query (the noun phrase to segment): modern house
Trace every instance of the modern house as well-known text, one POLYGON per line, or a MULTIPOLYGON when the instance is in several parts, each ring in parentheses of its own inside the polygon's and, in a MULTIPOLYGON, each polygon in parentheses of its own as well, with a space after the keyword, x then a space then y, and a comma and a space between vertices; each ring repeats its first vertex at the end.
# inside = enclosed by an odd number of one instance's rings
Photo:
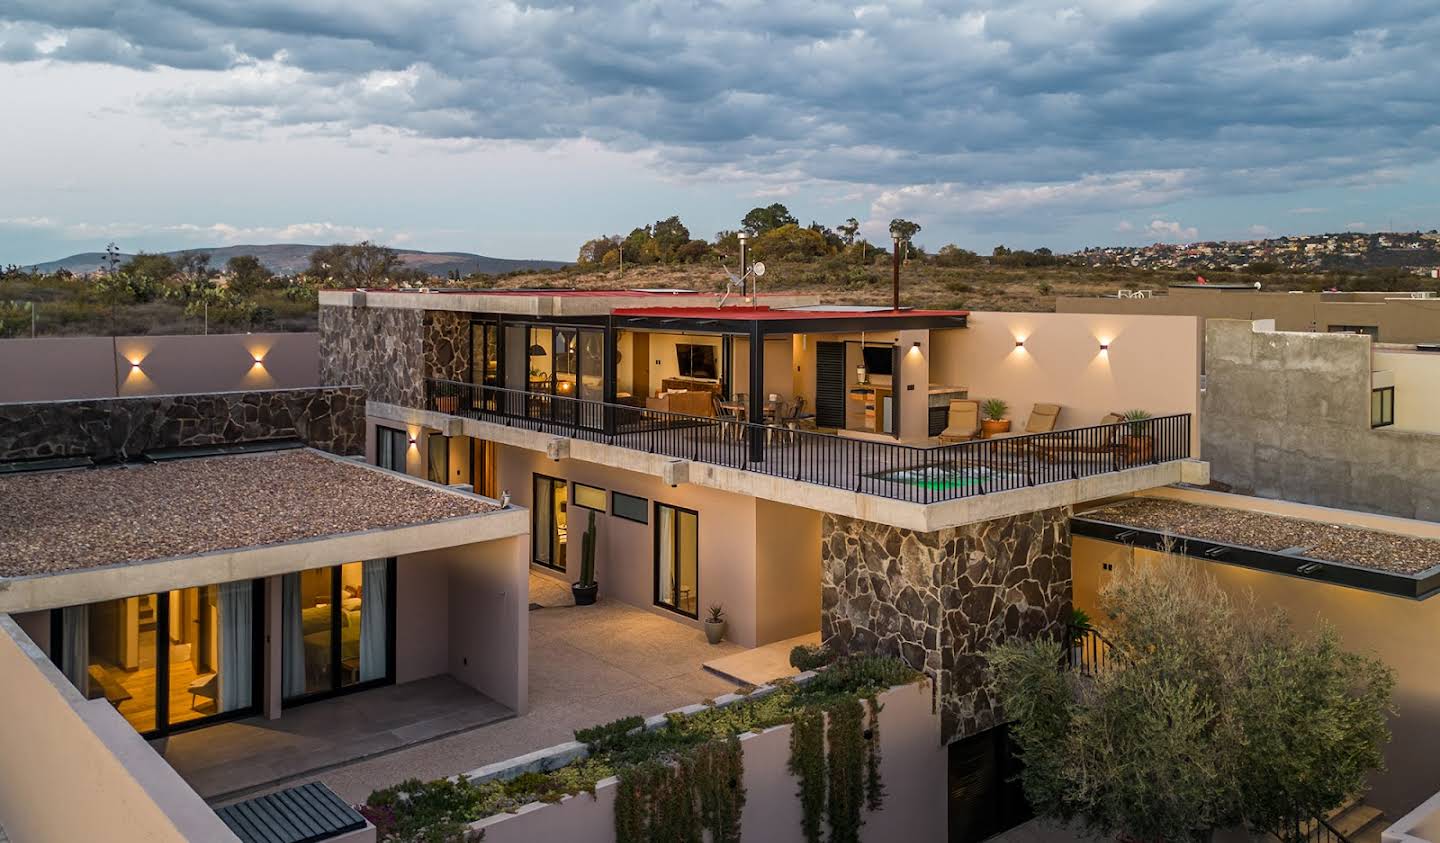
POLYGON ((600 598, 625 601, 697 628, 708 605, 723 604, 733 641, 753 647, 816 633, 838 649, 898 654, 938 679, 945 740, 994 741, 995 717, 982 686, 984 646, 1007 635, 1058 630, 1070 612, 1069 514, 1078 504, 1183 481, 1205 482, 1197 447, 1199 331, 1195 319, 889 309, 822 304, 812 297, 763 297, 731 304, 718 295, 680 291, 432 291, 338 290, 321 292, 321 372, 324 383, 362 385, 367 392, 367 458, 377 465, 515 500, 531 508, 531 571, 572 583, 577 578, 580 535, 595 524, 600 598), (941 443, 953 401, 1006 400, 1014 410, 1015 436, 941 443), (1153 417, 1126 425, 1107 414, 1144 409, 1153 417))

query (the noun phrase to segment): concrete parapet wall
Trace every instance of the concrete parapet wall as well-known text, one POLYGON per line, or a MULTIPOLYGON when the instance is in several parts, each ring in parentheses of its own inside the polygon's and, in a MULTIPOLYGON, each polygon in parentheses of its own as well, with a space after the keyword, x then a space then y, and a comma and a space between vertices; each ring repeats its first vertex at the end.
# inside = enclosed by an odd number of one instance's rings
POLYGON ((1213 319, 1207 322, 1207 387, 1203 404, 1202 450, 1211 466, 1212 479, 1235 490, 1264 497, 1428 520, 1440 520, 1440 438, 1432 434, 1370 427, 1371 343, 1364 335, 1277 332, 1262 323, 1213 319))

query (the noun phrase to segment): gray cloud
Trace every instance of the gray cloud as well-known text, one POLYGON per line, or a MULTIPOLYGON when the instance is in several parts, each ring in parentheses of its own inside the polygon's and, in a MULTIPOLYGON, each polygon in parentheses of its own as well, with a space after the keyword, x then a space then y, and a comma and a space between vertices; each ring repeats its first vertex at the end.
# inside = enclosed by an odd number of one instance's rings
POLYGON ((1131 13, 1106 0, 1059 0, 852 6, 831 2, 713 2, 474 3, 463 0, 345 2, 330 0, 139 0, 119 6, 100 0, 12 0, 0 14, 0 61, 53 60, 216 71, 206 83, 146 100, 164 118, 232 132, 238 126, 287 126, 329 132, 386 126, 425 137, 545 141, 587 136, 624 150, 650 149, 681 171, 755 174, 766 180, 859 185, 876 190, 878 209, 961 218, 982 206, 991 218, 1022 217, 1042 207, 1075 214, 1216 193, 1272 191, 1361 182, 1436 159, 1440 91, 1431 82, 1440 66, 1431 46, 1440 34, 1440 7, 1429 1, 1312 0, 1299 15, 1290 3, 1229 0, 1168 0, 1131 13))

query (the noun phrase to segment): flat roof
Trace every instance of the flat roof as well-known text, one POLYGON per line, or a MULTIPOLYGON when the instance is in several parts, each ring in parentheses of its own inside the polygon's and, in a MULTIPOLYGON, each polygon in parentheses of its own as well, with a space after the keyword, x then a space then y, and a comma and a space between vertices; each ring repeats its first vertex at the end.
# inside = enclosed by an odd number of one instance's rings
POLYGON ((496 511, 498 507, 481 499, 308 449, 268 453, 180 459, 161 463, 38 473, 0 477, 4 516, 0 521, 0 578, 55 574, 121 564, 244 549, 331 536, 420 525, 496 511))
POLYGON ((1257 510, 1207 505, 1166 497, 1141 496, 1077 513, 1072 521, 1076 535, 1130 543, 1142 543, 1163 549, 1171 538, 1178 540, 1176 551, 1194 557, 1331 580, 1344 585, 1412 597, 1429 596, 1440 583, 1435 574, 1440 562, 1440 540, 1388 531, 1286 516, 1257 510), (1365 576, 1367 570, 1384 576, 1365 576))

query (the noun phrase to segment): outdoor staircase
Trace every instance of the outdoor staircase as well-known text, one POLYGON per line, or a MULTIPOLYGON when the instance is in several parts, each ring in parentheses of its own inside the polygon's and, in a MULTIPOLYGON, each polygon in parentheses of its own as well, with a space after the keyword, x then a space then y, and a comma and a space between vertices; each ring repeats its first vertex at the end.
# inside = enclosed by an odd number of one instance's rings
POLYGON ((1329 825, 1351 843, 1380 843, 1383 827, 1384 813, 1379 809, 1366 803, 1361 799, 1351 801, 1328 814, 1327 821, 1329 825))
POLYGON ((1353 799, 1327 813, 1323 822, 1312 820, 1303 822, 1288 835, 1274 835, 1288 843, 1380 843, 1384 816, 1381 810, 1367 804, 1361 799, 1353 799))

